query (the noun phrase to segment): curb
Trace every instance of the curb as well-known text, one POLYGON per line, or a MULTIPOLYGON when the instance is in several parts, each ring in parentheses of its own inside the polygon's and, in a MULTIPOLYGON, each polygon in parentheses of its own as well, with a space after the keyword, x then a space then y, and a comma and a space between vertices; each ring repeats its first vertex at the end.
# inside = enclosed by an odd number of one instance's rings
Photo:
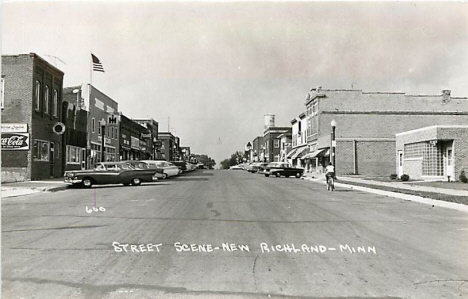
POLYGON ((62 185, 64 186, 44 187, 2 187, 2 198, 9 198, 27 195, 38 193, 49 192, 55 192, 62 191, 68 189, 68 185, 62 185), (12 195, 4 194, 9 192, 10 191, 14 192, 12 193, 18 193, 16 194, 10 194, 12 195))
MULTIPOLYGON (((348 184, 344 183, 336 183, 335 181, 335 186, 348 188, 366 192, 375 194, 380 195, 392 197, 425 204, 431 205, 434 207, 442 207, 464 212, 468 213, 468 206, 466 205, 427 198, 419 196, 401 193, 376 189, 348 184)), ((304 178, 304 180, 308 180, 313 182, 325 184, 325 182, 318 179, 304 178)))

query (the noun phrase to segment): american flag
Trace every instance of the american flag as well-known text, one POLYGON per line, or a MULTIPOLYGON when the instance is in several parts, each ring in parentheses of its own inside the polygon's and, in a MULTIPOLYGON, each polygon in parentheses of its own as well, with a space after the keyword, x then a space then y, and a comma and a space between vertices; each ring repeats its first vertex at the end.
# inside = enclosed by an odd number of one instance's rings
POLYGON ((102 64, 98 58, 93 54, 91 52, 93 67, 93 71, 102 72, 104 72, 104 69, 102 64))

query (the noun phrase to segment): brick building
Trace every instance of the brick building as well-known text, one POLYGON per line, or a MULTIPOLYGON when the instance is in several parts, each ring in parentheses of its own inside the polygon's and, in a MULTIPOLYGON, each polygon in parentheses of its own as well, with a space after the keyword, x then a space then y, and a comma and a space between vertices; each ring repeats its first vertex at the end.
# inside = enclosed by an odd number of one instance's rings
POLYGON ((436 125, 400 133, 396 134, 396 173, 400 176, 407 173, 412 179, 439 180, 457 180, 462 170, 468 171, 468 125, 457 125, 446 126, 436 125))
POLYGON ((53 131, 57 124, 59 130, 62 117, 62 102, 63 72, 36 54, 8 55, 2 56, 2 77, 4 81, 4 106, 2 110, 2 182, 13 181, 36 180, 62 176, 64 169, 62 158, 63 135, 58 134, 53 131))
POLYGON ((175 157, 175 153, 177 149, 176 144, 176 138, 172 133, 168 132, 159 132, 159 139, 162 143, 161 148, 161 159, 163 159, 167 161, 174 161, 175 157))
POLYGON ((281 145, 280 147, 281 139, 278 137, 282 134, 291 131, 291 127, 267 127, 264 132, 263 139, 265 151, 265 156, 266 162, 276 162, 280 161, 281 153, 281 145))
POLYGON ((87 146, 90 150, 90 153, 87 158, 87 168, 93 168, 97 163, 101 161, 102 149, 102 121, 105 121, 104 132, 104 161, 118 161, 119 133, 119 119, 120 115, 118 111, 118 103, 92 85, 87 84, 82 87, 83 92, 82 94, 85 102, 84 106, 88 108, 88 123, 87 146), (110 121, 110 117, 116 121, 114 122, 110 121))
POLYGON ((329 151, 331 144, 331 121, 336 120, 336 170, 338 174, 349 174, 388 175, 394 172, 395 166, 395 134, 428 126, 439 125, 459 125, 468 123, 468 98, 451 97, 449 90, 444 90, 441 95, 407 95, 401 92, 364 92, 360 90, 325 90, 318 87, 310 91, 306 99, 307 141, 310 153, 304 157, 311 160, 312 167, 317 170, 324 166, 328 160, 317 158, 329 151))
POLYGON ((152 149, 148 147, 150 136, 150 131, 146 128, 135 121, 121 114, 120 119, 120 133, 119 156, 120 160, 146 160, 150 159, 152 149))
POLYGON ((143 133, 142 140, 143 138, 146 142, 147 149, 146 152, 147 159, 158 159, 159 157, 158 153, 160 152, 158 147, 157 147, 159 123, 153 119, 133 119, 133 121, 139 124, 148 130, 147 134, 143 133))
POLYGON ((65 170, 73 170, 86 169, 86 161, 90 151, 87 151, 88 113, 83 107, 82 92, 81 86, 75 86, 73 87, 68 87, 63 89, 63 97, 62 118, 66 129, 64 134, 65 140, 64 146, 62 152, 65 153, 64 162, 65 166, 65 170))

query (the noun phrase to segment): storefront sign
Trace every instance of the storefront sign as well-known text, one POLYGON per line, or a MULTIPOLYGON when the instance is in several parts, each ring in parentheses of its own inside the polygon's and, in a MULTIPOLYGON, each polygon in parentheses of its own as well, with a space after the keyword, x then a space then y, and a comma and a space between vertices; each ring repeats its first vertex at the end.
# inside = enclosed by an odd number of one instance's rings
MULTIPOLYGON (((104 140, 105 144, 111 144, 111 139, 106 137, 105 138, 104 140)), ((98 136, 98 141, 101 142, 102 142, 102 136, 98 136)))
POLYGON ((107 122, 109 126, 115 126, 115 127, 119 126, 120 118, 120 114, 118 113, 110 113, 112 114, 108 114, 108 122, 107 122))
POLYGON ((1 137, 1 149, 4 150, 29 150, 29 133, 3 133, 1 137))
POLYGON ((136 149, 140 149, 139 139, 133 136, 131 136, 131 148, 136 149))
POLYGON ((149 133, 141 133, 141 137, 142 139, 145 138, 151 138, 151 134, 149 133))
POLYGON ((4 133, 27 133, 28 131, 28 127, 27 123, 2 123, 1 126, 1 132, 4 133))

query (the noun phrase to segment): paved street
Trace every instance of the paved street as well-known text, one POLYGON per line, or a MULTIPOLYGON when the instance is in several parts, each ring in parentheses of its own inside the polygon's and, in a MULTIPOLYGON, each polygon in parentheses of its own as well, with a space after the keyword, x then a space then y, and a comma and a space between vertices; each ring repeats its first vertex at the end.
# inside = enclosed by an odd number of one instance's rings
POLYGON ((10 198, 2 201, 2 298, 132 298, 171 297, 228 298, 278 296, 325 297, 468 298, 468 215, 462 212, 344 189, 327 192, 324 185, 294 178, 270 178, 241 171, 197 170, 186 175, 137 187, 103 186, 10 198), (91 211, 95 203, 102 211, 91 211))

